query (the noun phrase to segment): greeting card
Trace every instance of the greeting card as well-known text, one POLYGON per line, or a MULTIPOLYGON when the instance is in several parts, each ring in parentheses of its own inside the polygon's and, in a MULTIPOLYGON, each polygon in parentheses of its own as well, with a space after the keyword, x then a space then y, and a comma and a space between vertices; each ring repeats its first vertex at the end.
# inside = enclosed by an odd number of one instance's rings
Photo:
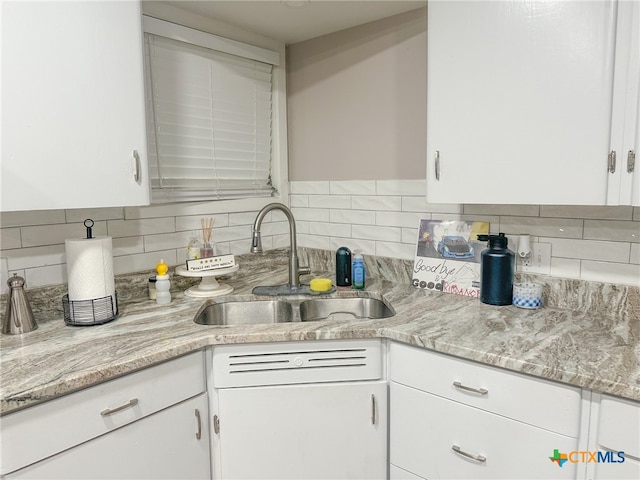
POLYGON ((468 296, 479 297, 480 277, 480 255, 486 244, 477 240, 478 234, 489 234, 489 222, 483 222, 427 220, 421 220, 417 242, 412 283, 415 287, 468 296))

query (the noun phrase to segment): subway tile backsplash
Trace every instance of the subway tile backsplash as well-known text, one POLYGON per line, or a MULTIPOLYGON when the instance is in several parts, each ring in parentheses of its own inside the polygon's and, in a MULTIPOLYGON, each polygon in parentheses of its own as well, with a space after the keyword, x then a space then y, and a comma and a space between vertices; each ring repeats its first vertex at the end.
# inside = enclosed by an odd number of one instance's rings
MULTIPOLYGON (((492 233, 504 232, 508 235, 531 234, 533 241, 552 244, 551 276, 640 286, 640 208, 624 207, 428 204, 425 197, 426 186, 423 180, 388 180, 383 181, 294 181, 290 183, 290 205, 297 220, 298 246, 335 251, 340 245, 360 250, 365 254, 413 260, 420 219, 456 219, 490 221, 492 233)), ((18 212, 0 214, 0 247, 2 292, 6 292, 7 273, 18 273, 26 278, 28 287, 66 283, 64 239, 84 236, 84 218, 95 219, 94 235, 112 235, 114 250, 114 269, 117 274, 151 270, 160 258, 172 265, 184 263, 187 243, 193 231, 200 231, 200 220, 203 216, 215 218, 214 238, 218 253, 244 254, 249 251, 252 224, 260 207, 240 209, 227 202, 174 204, 139 207, 18 212)), ((262 237, 264 249, 287 247, 289 243, 288 223, 280 212, 269 212, 263 222, 262 237)))
POLYGON ((625 206, 618 207, 580 206, 456 204, 430 204, 425 201, 426 186, 424 181, 408 180, 404 181, 318 181, 291 182, 291 202, 296 218, 304 218, 306 222, 322 221, 322 228, 312 228, 299 238, 299 245, 314 248, 334 249, 343 245, 362 250, 365 254, 413 260, 420 219, 490 221, 492 233, 504 232, 508 235, 530 234, 534 242, 550 243, 552 247, 551 276, 636 285, 640 285, 640 208, 625 206), (351 197, 351 209, 343 207, 346 195, 351 197), (334 209, 330 197, 335 195, 340 205, 334 209), (351 226, 351 237, 345 234, 344 224, 351 226))

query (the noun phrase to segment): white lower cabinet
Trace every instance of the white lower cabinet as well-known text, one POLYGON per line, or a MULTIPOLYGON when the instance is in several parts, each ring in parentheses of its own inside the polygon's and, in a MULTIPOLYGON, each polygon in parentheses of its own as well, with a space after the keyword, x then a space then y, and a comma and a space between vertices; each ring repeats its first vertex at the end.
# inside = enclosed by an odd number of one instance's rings
POLYGON ((640 402, 617 398, 607 395, 594 393, 592 399, 591 429, 589 450, 598 452, 597 461, 589 462, 587 479, 592 480, 619 479, 623 480, 630 479, 636 480, 640 478, 640 402))
POLYGON ((381 341, 361 341, 311 342, 220 347, 213 349, 213 382, 216 389, 213 413, 219 420, 219 432, 213 439, 218 477, 222 479, 387 479, 387 436, 388 386, 383 374, 381 341))
POLYGON ((208 429, 208 405, 205 380, 204 353, 200 351, 102 383, 68 395, 1 417, 0 475, 8 479, 109 479, 210 478, 210 445, 208 429))
POLYGON ((577 439, 561 435, 449 400, 392 382, 391 389, 391 445, 391 462, 426 479, 463 479, 574 478, 575 470, 566 466, 560 468, 549 460, 555 449, 564 452, 577 451, 577 439))
POLYGON ((563 467, 551 460, 556 450, 561 454, 583 449, 586 445, 582 395, 579 389, 540 380, 413 347, 393 343, 390 350, 390 448, 391 478, 422 478, 431 480, 442 479, 574 479, 584 474, 580 466, 564 462, 563 467), (559 412, 566 412, 566 418, 553 424, 559 412))
POLYGON ((221 479, 345 479, 386 479, 386 431, 387 387, 385 381, 375 383, 280 386, 228 389, 219 392, 220 413, 221 479))
POLYGON ((194 353, 1 417, 0 478, 9 480, 26 479, 347 479, 433 480, 442 479, 559 479, 592 480, 640 478, 640 402, 604 395, 391 341, 388 352, 380 340, 344 340, 228 345, 194 353))
POLYGON ((196 397, 58 454, 6 476, 6 480, 47 479, 76 479, 80 480, 93 479, 210 479, 209 446, 208 430, 206 429, 207 409, 207 394, 202 394, 196 397))

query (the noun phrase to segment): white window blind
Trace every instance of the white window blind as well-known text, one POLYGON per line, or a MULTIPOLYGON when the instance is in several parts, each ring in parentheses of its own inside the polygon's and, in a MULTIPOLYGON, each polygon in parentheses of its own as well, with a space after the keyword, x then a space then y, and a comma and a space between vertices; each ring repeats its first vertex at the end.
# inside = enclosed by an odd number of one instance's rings
POLYGON ((271 196, 274 192, 271 182, 272 98, 272 65, 145 32, 147 93, 147 114, 149 161, 153 203, 271 196))

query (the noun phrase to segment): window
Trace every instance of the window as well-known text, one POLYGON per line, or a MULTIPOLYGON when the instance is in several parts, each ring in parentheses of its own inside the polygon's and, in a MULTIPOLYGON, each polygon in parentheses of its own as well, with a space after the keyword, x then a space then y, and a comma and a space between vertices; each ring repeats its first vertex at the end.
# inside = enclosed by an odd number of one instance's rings
POLYGON ((145 73, 146 77, 148 152, 153 203, 273 196, 275 190, 271 181, 272 143, 272 68, 280 62, 278 53, 251 46, 144 16, 145 36, 145 73))

